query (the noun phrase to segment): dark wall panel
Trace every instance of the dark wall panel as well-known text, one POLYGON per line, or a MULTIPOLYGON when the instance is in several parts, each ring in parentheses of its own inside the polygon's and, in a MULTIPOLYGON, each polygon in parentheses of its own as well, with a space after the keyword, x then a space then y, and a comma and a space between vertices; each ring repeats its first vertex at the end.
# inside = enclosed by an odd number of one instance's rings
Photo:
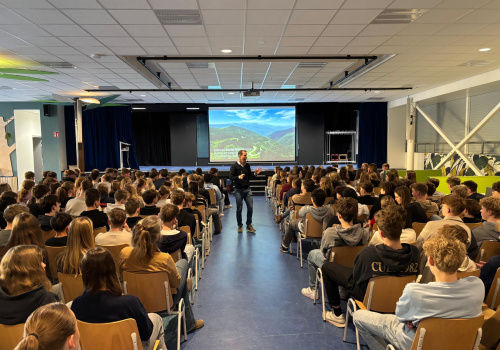
POLYGON ((172 165, 179 166, 193 166, 197 160, 197 115, 179 114, 170 114, 170 121, 172 165))
POLYGON ((325 123, 325 116, 323 106, 320 104, 310 104, 304 103, 296 106, 297 129, 298 135, 298 158, 297 160, 299 164, 322 164, 323 162, 324 139, 325 123))

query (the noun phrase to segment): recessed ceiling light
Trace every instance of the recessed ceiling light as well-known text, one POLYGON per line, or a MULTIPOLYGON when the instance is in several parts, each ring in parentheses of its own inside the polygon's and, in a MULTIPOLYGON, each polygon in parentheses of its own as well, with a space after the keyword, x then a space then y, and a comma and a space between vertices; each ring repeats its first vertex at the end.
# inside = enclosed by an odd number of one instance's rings
POLYGON ((197 107, 188 107, 185 109, 190 110, 198 110, 201 108, 197 107))
POLYGON ((377 94, 381 92, 381 91, 376 90, 378 91, 373 91, 373 93, 377 94))
POLYGON ((264 44, 266 42, 264 41, 258 41, 259 44, 264 44))
POLYGON ((143 107, 132 107, 133 110, 144 110, 147 108, 143 107))
POLYGON ((234 95, 236 93, 232 92, 228 92, 228 94, 234 95))
POLYGON ((231 53, 234 52, 230 49, 222 49, 221 52, 224 53, 231 53))
POLYGON ((491 48, 482 48, 478 50, 481 52, 486 52, 491 50, 491 48))
POLYGON ((146 95, 140 95, 140 97, 146 97, 146 95))

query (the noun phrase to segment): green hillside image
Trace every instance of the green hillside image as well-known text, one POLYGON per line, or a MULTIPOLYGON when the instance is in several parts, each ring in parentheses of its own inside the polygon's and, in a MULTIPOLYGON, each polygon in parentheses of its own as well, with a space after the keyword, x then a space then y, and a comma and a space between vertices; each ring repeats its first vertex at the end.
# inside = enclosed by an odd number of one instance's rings
POLYGON ((210 128, 210 160, 235 160, 238 149, 247 149, 249 160, 269 161, 284 160, 295 160, 295 136, 294 132, 288 132, 276 140, 262 135, 242 127, 236 126, 231 126, 220 128, 210 128))

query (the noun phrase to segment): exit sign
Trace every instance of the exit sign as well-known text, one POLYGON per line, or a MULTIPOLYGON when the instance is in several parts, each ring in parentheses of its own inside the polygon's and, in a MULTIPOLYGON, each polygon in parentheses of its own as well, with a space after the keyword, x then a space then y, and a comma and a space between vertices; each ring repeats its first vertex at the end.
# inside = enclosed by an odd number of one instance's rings
POLYGON ((56 138, 60 137, 59 136, 59 131, 54 131, 53 133, 53 137, 56 138))

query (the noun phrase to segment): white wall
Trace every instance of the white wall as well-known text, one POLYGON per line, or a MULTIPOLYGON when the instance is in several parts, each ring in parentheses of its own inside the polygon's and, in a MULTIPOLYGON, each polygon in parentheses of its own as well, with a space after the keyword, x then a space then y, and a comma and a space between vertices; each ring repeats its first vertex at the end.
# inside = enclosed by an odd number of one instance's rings
MULTIPOLYGON (((20 179, 23 178, 26 171, 34 171, 33 139, 33 136, 41 137, 40 110, 14 110, 14 115, 16 147, 17 171, 20 179)), ((40 179, 42 174, 35 174, 37 180, 40 179)))
POLYGON ((390 166, 392 168, 406 169, 406 155, 405 151, 406 143, 406 106, 391 108, 388 111, 388 128, 387 151, 387 159, 390 166))

